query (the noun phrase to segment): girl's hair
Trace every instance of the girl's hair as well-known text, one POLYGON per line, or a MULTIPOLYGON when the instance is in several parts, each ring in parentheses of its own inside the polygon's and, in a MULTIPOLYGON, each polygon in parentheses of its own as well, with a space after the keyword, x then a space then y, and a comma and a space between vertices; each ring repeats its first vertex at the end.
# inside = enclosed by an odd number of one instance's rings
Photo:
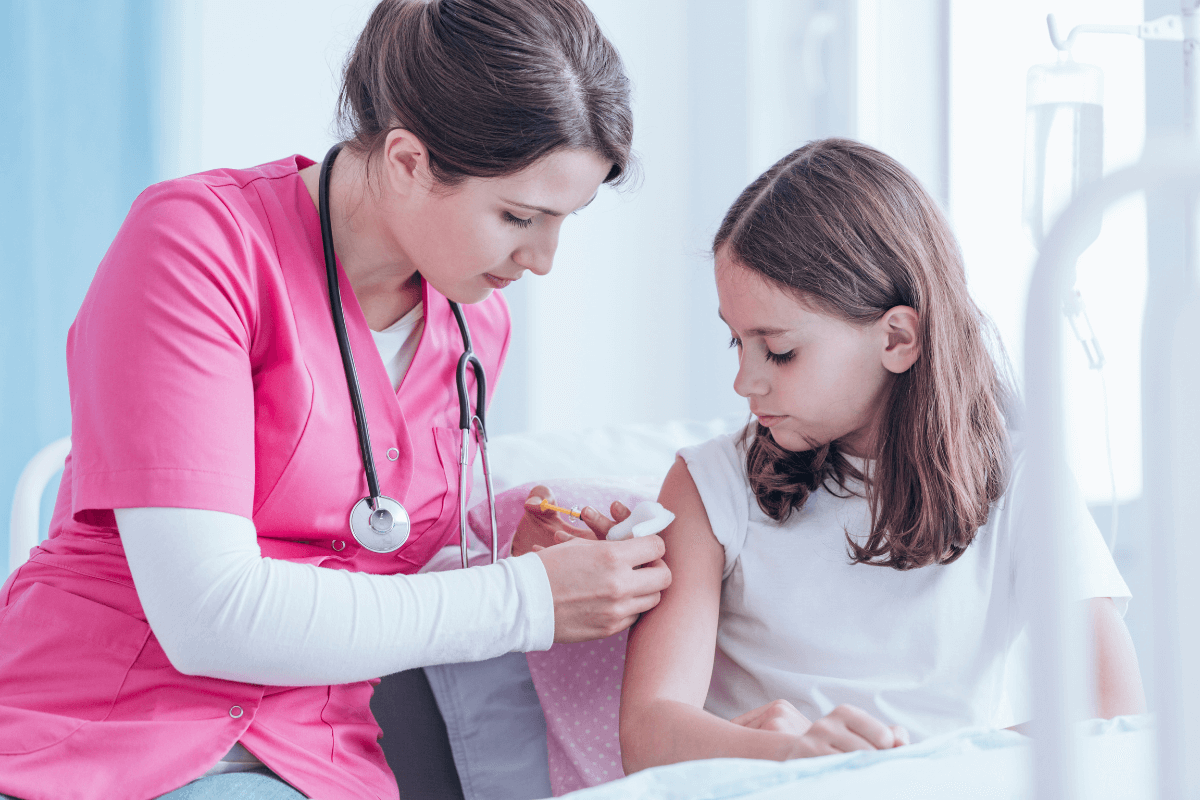
POLYGON ((550 153, 563 148, 591 150, 613 165, 604 182, 619 183, 630 174, 632 119, 629 82, 618 54, 582 0, 383 0, 374 10, 345 65, 339 100, 339 123, 346 145, 370 157, 380 149, 389 131, 402 127, 414 133, 427 147, 432 174, 440 184, 452 187, 468 177, 497 177, 516 173, 550 153))
POLYGON ((724 247, 729 260, 754 271, 819 311, 863 326, 877 321, 891 308, 908 305, 918 313, 920 356, 910 370, 894 376, 882 403, 875 461, 864 478, 838 450, 837 441, 800 454, 782 449, 761 424, 747 431, 747 467, 751 485, 763 511, 778 522, 803 506, 810 493, 829 480, 845 492, 847 478, 863 478, 871 510, 871 529, 864 543, 847 536, 851 561, 905 569, 953 562, 965 551, 1007 485, 1011 457, 1005 415, 1013 396, 1004 355, 991 324, 969 296, 961 252, 939 208, 911 174, 886 154, 851 140, 829 139, 810 143, 777 162, 742 193, 727 214, 714 240, 714 253, 724 247))

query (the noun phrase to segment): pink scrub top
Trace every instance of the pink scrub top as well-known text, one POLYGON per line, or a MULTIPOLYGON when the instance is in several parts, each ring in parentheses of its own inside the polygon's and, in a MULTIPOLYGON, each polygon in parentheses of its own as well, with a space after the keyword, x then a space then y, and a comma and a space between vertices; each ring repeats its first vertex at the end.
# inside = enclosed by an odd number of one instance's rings
MULTIPOLYGON (((72 443, 48 538, 0 589, 0 791, 27 800, 154 798, 204 774, 238 741, 306 796, 322 798, 397 798, 398 789, 377 741, 381 733, 368 706, 375 681, 332 686, 272 687, 183 674, 173 668, 148 625, 127 567, 112 508, 183 507, 227 512, 253 519, 264 557, 379 574, 412 573, 458 534, 459 431, 455 368, 463 343, 445 297, 423 284, 425 327, 416 355, 399 391, 394 391, 349 282, 338 273, 382 490, 403 503, 412 518, 411 536, 399 550, 381 555, 360 547, 347 528, 350 509, 367 491, 348 393, 329 308, 318 215, 298 170, 313 162, 297 156, 246 170, 220 170, 158 184, 141 194, 101 263, 70 333, 67 353, 72 411, 72 443)), ((509 342, 509 317, 502 296, 464 307, 477 352, 494 386, 509 342)))

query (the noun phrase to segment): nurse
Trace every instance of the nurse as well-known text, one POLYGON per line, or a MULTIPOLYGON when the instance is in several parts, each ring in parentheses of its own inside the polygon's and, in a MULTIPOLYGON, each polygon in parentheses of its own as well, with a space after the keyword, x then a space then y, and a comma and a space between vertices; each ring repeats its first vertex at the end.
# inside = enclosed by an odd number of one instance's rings
MULTIPOLYGON (((509 317, 499 289, 527 273, 548 273, 563 220, 628 172, 632 129, 628 83, 618 56, 580 0, 385 0, 376 8, 346 65, 340 103, 345 145, 330 174, 330 209, 339 285, 383 493, 404 503, 412 531, 400 549, 382 554, 363 548, 348 530, 349 509, 368 492, 327 293, 317 206, 318 165, 299 155, 250 169, 214 171, 152 186, 139 197, 102 262, 70 333, 68 353, 74 439, 48 538, 0 591, 0 793, 25 800, 80 798, 232 797, 396 798, 368 703, 377 677, 420 665, 464 661, 610 635, 654 605, 669 580, 658 537, 610 543, 582 539, 470 570, 415 575, 441 547, 457 541, 459 431, 454 369, 463 345, 447 300, 461 302, 478 353, 494 387, 509 341, 509 317)), ((612 523, 594 519, 597 534, 612 523)))

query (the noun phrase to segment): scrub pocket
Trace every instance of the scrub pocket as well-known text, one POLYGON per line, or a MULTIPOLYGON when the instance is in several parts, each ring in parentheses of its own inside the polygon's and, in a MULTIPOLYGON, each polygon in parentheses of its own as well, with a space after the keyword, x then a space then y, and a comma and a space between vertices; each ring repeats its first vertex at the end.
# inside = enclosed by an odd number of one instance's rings
MULTIPOLYGON (((438 520, 457 520, 459 511, 459 497, 461 437, 461 430, 457 428, 438 426, 433 429, 439 459, 444 472, 446 489, 444 494, 442 508, 438 520)), ((470 461, 468 465, 466 494, 469 500, 472 480, 472 467, 478 448, 473 433, 471 443, 470 461)))
POLYGON ((87 722, 102 720, 109 714, 123 682, 150 634, 148 624, 107 606, 42 583, 33 583, 12 603, 0 611, 0 737, 0 754, 13 755, 34 752, 64 740, 87 722))

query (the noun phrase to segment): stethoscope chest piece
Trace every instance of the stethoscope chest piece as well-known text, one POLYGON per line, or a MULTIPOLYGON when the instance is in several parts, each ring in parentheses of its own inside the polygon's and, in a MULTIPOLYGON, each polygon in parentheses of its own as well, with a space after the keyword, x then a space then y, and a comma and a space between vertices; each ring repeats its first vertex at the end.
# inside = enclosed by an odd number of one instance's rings
POLYGON ((407 512, 399 502, 389 497, 380 495, 375 509, 371 509, 370 498, 363 498, 353 507, 350 516, 350 529, 355 539, 364 547, 374 552, 385 553, 394 551, 402 546, 409 537, 411 525, 407 512))

